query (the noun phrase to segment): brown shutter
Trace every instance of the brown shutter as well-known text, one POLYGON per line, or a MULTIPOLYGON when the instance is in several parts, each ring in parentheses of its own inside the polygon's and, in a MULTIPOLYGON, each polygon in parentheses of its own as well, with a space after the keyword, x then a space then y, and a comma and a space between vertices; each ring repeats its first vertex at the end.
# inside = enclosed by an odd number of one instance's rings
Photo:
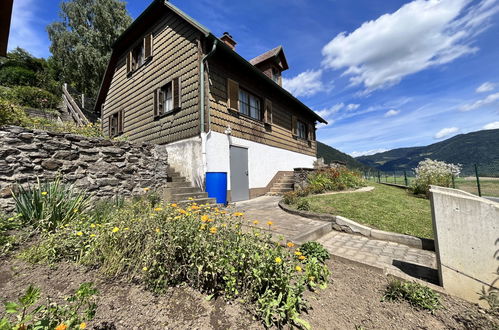
POLYGON ((118 122, 117 133, 118 135, 123 133, 124 115, 124 111, 122 110, 121 109, 118 113, 118 122))
POLYGON ((297 135, 297 117, 293 115, 292 116, 292 133, 293 135, 297 135))
POLYGON ((108 136, 111 137, 113 136, 112 129, 112 115, 108 117, 108 136))
POLYGON ((270 100, 266 99, 265 98, 264 113, 264 123, 268 124, 272 124, 272 103, 270 100))
POLYGON ((132 51, 130 51, 127 56, 126 60, 127 72, 128 73, 132 71, 132 66, 133 58, 132 51))
POLYGON ((153 38, 152 34, 149 34, 145 36, 144 41, 144 54, 145 60, 148 60, 153 54, 153 38))
POLYGON ((308 126, 308 139, 309 141, 313 141, 314 139, 314 134, 315 132, 314 125, 310 124, 308 126))
POLYGON ((239 84, 235 81, 232 80, 228 78, 227 81, 227 104, 228 108, 235 111, 239 111, 239 84))
POLYGON ((179 77, 172 79, 172 89, 173 105, 173 109, 177 109, 181 107, 181 81, 180 77, 179 77))

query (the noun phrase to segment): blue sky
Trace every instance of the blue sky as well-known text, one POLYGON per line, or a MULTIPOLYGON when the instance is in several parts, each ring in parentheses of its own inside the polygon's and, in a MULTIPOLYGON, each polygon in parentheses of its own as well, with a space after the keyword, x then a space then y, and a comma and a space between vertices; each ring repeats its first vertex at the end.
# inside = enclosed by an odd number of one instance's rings
MULTIPOLYGON (((352 155, 358 155, 401 147, 431 144, 460 133, 499 127, 499 0, 416 0, 412 1, 332 0, 315 1, 303 0, 264 0, 242 1, 216 0, 178 0, 172 2, 218 35, 226 31, 230 32, 238 43, 236 50, 245 58, 250 59, 278 45, 283 45, 290 68, 284 75, 284 87, 330 122, 327 126, 321 125, 317 135, 319 140, 352 155)), ((9 48, 21 46, 40 58, 49 56, 49 43, 45 26, 58 18, 59 0, 15 0, 9 48)), ((132 18, 137 17, 151 2, 135 0, 126 4, 132 18)))

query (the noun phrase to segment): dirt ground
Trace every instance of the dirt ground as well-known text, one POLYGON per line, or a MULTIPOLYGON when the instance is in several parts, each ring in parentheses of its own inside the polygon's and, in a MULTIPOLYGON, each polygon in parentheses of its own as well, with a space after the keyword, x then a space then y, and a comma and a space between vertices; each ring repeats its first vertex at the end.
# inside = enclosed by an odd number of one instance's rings
MULTIPOLYGON (((42 288, 42 298, 49 296, 54 299, 68 296, 83 282, 94 282, 99 291, 97 312, 94 320, 87 325, 89 329, 105 329, 101 326, 107 321, 108 329, 262 329, 263 327, 244 306, 236 302, 227 303, 222 299, 208 301, 205 295, 186 287, 171 288, 165 295, 156 296, 137 285, 106 279, 96 271, 64 263, 52 267, 44 265, 32 265, 14 258, 4 258, 0 263, 0 302, 11 301, 26 289, 30 283, 42 288)), ((456 298, 443 297, 444 309, 438 310, 433 314, 415 309, 405 302, 382 302, 383 291, 388 281, 386 277, 366 267, 337 260, 330 260, 329 265, 332 269, 332 283, 324 290, 320 290, 316 293, 306 293, 311 309, 301 317, 308 320, 314 329, 499 329, 499 321, 473 305, 456 298)))

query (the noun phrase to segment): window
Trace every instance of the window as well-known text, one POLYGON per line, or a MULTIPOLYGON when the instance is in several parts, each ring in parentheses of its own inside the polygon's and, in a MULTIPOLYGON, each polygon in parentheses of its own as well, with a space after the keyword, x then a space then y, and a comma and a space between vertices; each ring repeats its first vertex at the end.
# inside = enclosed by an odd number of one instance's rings
POLYGON ((123 110, 119 110, 121 111, 116 112, 109 117, 109 137, 115 137, 122 134, 123 132, 123 110))
POLYGON ((143 43, 139 43, 132 51, 132 71, 135 70, 143 64, 144 60, 144 50, 143 43))
POLYGON ((280 75, 279 71, 275 68, 272 68, 272 79, 277 83, 279 83, 280 75))
POLYGON ((180 79, 181 78, 177 77, 163 86, 163 87, 157 89, 154 93, 154 113, 155 117, 161 116, 172 112, 180 108, 181 104, 180 79))
POLYGON ((241 113, 257 120, 262 120, 261 109, 261 99, 256 96, 246 91, 247 90, 239 89, 239 110, 241 113))
POLYGON ((153 34, 147 34, 128 54, 126 59, 127 73, 130 73, 138 69, 142 65, 152 58, 153 50, 153 34))
POLYGON ((301 121, 299 119, 297 122, 297 137, 303 139, 307 139, 307 125, 301 121))

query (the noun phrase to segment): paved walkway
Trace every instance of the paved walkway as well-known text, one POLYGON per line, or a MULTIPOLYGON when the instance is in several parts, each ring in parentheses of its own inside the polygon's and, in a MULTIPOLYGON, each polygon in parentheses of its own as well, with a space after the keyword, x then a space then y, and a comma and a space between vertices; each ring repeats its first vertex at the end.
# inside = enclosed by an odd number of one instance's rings
POLYGON ((401 271, 416 276, 434 280, 436 276, 436 258, 434 252, 417 249, 396 243, 372 239, 357 235, 334 231, 330 223, 306 218, 288 213, 279 208, 278 203, 281 197, 277 196, 264 196, 250 200, 236 203, 233 209, 245 213, 245 218, 250 221, 259 220, 258 226, 265 229, 269 228, 266 224, 268 220, 273 222, 270 230, 274 233, 283 235, 289 240, 297 242, 303 242, 307 240, 316 240, 324 245, 332 255, 369 265, 397 272, 401 271))

